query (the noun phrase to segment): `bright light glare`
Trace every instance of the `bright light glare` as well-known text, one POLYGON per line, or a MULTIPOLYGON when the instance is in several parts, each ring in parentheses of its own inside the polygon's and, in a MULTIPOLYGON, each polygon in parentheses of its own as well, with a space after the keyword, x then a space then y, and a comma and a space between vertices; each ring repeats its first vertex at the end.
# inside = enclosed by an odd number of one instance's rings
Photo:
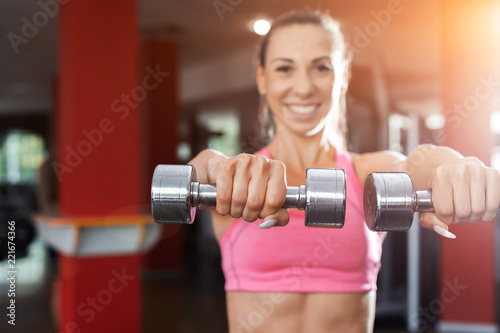
POLYGON ((443 127, 445 123, 445 118, 440 114, 434 114, 426 117, 425 122, 427 128, 431 130, 437 130, 443 128, 443 127))
POLYGON ((269 30, 271 26, 270 22, 266 20, 262 19, 255 21, 253 28, 255 32, 256 33, 260 35, 266 35, 269 30))
POLYGON ((492 134, 495 135, 499 135, 500 133, 500 111, 493 111, 490 118, 490 129, 492 134))

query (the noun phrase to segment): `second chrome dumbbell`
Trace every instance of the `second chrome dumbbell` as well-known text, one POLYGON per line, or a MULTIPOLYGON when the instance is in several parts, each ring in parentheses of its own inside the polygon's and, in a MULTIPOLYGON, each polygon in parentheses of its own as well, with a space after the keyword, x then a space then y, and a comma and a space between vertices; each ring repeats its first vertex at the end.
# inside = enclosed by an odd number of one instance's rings
POLYGON ((373 173, 368 176, 365 183, 364 194, 364 203, 365 219, 368 227, 373 230, 378 231, 406 231, 411 227, 413 220, 414 212, 435 212, 431 198, 431 192, 427 190, 421 190, 415 191, 410 177, 407 173, 401 172, 382 172, 380 173, 373 173))
POLYGON ((411 227, 413 220, 413 216, 415 212, 431 212, 433 209, 431 198, 431 192, 427 191, 415 191, 410 177, 407 173, 399 172, 382 172, 378 173, 371 173, 366 180, 364 190, 364 208, 365 218, 368 228, 377 231, 406 231, 411 227))

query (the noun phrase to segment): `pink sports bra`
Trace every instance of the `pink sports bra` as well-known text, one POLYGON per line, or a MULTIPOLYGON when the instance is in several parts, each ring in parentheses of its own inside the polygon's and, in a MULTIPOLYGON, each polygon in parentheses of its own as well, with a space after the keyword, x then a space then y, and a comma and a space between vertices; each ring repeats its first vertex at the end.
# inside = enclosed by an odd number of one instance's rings
MULTIPOLYGON (((344 151, 336 150, 336 167, 345 170, 347 181, 346 219, 343 229, 311 228, 304 226, 304 212, 296 209, 289 209, 290 220, 287 226, 268 229, 259 229, 259 221, 249 223, 241 219, 236 219, 222 237, 220 243, 226 291, 299 292, 362 292, 376 289, 376 280, 380 264, 383 235, 369 230, 366 226, 363 213, 362 198, 363 189, 355 173, 350 154, 344 151)), ((265 148, 256 153, 271 158, 268 150, 265 148)))

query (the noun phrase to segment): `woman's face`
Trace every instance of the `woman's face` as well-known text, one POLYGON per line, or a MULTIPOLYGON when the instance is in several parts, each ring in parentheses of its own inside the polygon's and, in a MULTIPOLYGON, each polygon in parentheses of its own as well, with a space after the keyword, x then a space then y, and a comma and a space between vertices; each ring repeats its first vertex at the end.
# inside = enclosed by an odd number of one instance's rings
POLYGON ((312 24, 294 24, 276 30, 270 38, 266 55, 265 67, 258 65, 257 80, 260 93, 266 96, 269 107, 273 114, 277 130, 285 128, 297 134, 309 135, 319 132, 321 126, 332 107, 332 92, 334 88, 335 78, 334 66, 338 56, 338 52, 333 52, 331 38, 327 32, 319 26, 312 24))

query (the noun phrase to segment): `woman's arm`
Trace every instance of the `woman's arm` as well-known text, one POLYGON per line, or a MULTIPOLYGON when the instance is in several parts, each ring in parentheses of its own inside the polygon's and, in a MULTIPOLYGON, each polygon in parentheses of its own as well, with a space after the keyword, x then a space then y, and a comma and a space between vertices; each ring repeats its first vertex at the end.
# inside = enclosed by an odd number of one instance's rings
POLYGON ((357 173, 363 183, 370 172, 407 172, 413 181, 415 189, 431 189, 435 214, 421 214, 421 225, 427 228, 432 228, 435 224, 447 230, 447 225, 454 223, 475 222, 479 220, 491 221, 495 216, 500 203, 500 175, 498 171, 488 167, 475 157, 465 157, 450 148, 431 145, 421 145, 407 157, 397 153, 387 151, 360 155, 356 157, 355 162, 357 173))
POLYGON ((202 151, 197 155, 190 161, 187 163, 193 165, 196 171, 197 175, 197 181, 201 183, 205 184, 209 183, 208 178, 208 164, 211 159, 219 160, 223 160, 227 158, 223 153, 211 149, 207 149, 202 151))

